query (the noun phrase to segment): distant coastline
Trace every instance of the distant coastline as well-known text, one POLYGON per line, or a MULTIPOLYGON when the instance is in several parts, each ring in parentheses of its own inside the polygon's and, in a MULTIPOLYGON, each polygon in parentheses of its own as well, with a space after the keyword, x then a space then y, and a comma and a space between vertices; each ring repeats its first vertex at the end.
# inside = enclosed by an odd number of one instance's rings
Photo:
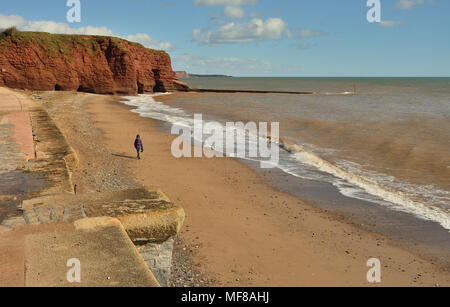
POLYGON ((175 71, 177 78, 204 78, 202 77, 211 78, 233 78, 232 76, 216 74, 195 74, 189 73, 185 71, 175 71))

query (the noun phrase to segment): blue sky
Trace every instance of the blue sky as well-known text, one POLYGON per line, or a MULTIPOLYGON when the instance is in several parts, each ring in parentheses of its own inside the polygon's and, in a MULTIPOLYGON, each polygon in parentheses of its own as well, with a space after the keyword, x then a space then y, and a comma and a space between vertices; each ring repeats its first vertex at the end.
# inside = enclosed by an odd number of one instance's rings
POLYGON ((450 76, 450 0, 381 0, 382 23, 369 23, 366 18, 368 8, 365 0, 169 0, 81 0, 81 23, 67 23, 66 14, 69 9, 66 5, 67 0, 49 0, 43 1, 17 0, 2 2, 0 9, 0 28, 15 25, 21 29, 65 33, 106 34, 118 36, 140 42, 149 47, 167 50, 172 57, 174 69, 198 73, 218 73, 239 76, 450 76))

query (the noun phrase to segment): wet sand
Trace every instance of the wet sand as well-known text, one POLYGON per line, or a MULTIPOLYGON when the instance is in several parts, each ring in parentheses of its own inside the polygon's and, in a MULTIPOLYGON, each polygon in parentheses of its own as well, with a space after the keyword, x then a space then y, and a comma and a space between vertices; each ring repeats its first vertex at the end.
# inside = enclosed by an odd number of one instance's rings
POLYGON ((346 221, 358 227, 368 231, 378 233, 393 239, 394 243, 426 259, 443 267, 450 267, 450 247, 449 232, 436 222, 420 219, 409 213, 398 211, 376 203, 348 197, 340 193, 336 187, 329 183, 304 179, 293 176, 278 169, 268 170, 260 169, 258 163, 246 160, 240 160, 263 177, 264 181, 282 191, 299 197, 316 207, 341 217, 346 221))
POLYGON ((170 152, 171 143, 174 137, 158 130, 159 123, 130 112, 130 108, 118 102, 116 98, 95 96, 89 101, 87 110, 102 133, 109 150, 118 154, 110 159, 119 159, 135 179, 146 186, 160 186, 171 200, 185 207, 187 218, 181 234, 191 249, 198 268, 223 286, 361 286, 370 285, 366 280, 368 258, 380 258, 382 265, 382 286, 423 286, 450 285, 450 276, 448 268, 440 267, 394 244, 389 238, 357 227, 332 214, 314 207, 297 197, 279 190, 267 183, 249 167, 233 159, 175 159, 170 152), (130 159, 135 154, 133 143, 136 133, 142 136, 145 150, 141 161, 130 159))

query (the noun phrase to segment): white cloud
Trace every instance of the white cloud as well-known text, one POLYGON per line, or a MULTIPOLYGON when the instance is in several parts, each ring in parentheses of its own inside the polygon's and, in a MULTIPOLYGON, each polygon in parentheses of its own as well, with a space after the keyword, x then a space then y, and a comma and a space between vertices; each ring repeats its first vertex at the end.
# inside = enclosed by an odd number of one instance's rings
POLYGON ((187 71, 191 73, 206 74, 225 74, 229 75, 250 74, 257 74, 270 73, 272 66, 270 62, 249 58, 245 59, 232 57, 224 58, 217 57, 215 58, 211 58, 188 54, 185 54, 180 56, 174 57, 173 62, 176 70, 180 70, 187 71))
POLYGON ((402 22, 400 21, 390 21, 384 20, 380 22, 380 26, 385 27, 394 27, 402 24, 402 22))
POLYGON ((287 24, 281 18, 270 18, 265 21, 261 19, 255 18, 250 21, 242 23, 237 23, 231 22, 221 26, 217 30, 206 32, 199 29, 195 29, 192 35, 194 40, 203 44, 214 44, 237 43, 245 43, 266 40, 277 40, 287 36, 292 36, 287 24))
POLYGON ((325 33, 321 31, 305 29, 300 31, 299 34, 301 38, 308 38, 321 36, 325 35, 325 33))
POLYGON ((409 9, 415 7, 413 6, 421 5, 425 3, 425 0, 401 0, 397 2, 396 6, 401 9, 409 9))
POLYGON ((234 6, 255 5, 260 1, 258 0, 195 0, 194 3, 195 6, 234 6))
MULTIPOLYGON (((59 23, 52 21, 26 21, 23 17, 16 15, 11 15, 7 16, 0 14, 0 29, 3 29, 14 26, 23 31, 29 31, 46 32, 60 34, 72 34, 95 35, 114 36, 121 37, 106 27, 94 27, 90 26, 75 28, 70 27, 67 23, 59 23)), ((149 35, 140 33, 123 37, 122 38, 137 42, 138 42, 149 48, 166 50, 170 50, 174 48, 173 44, 166 42, 162 42, 152 39, 149 35)))
POLYGON ((230 6, 226 6, 224 10, 224 14, 226 17, 233 18, 243 18, 245 15, 245 13, 243 9, 239 7, 230 6))
POLYGON ((112 31, 105 27, 91 27, 91 26, 76 28, 71 28, 68 24, 64 23, 59 23, 52 21, 28 21, 20 16, 16 15, 11 15, 7 16, 0 14, 0 28, 6 28, 14 26, 21 30, 26 31, 34 31, 54 33, 65 34, 75 34, 98 35, 113 35, 112 31))
POLYGON ((174 45, 172 43, 168 42, 161 42, 152 38, 147 34, 143 33, 136 33, 138 34, 129 35, 125 38, 130 41, 137 42, 149 48, 161 50, 172 50, 174 49, 174 45))

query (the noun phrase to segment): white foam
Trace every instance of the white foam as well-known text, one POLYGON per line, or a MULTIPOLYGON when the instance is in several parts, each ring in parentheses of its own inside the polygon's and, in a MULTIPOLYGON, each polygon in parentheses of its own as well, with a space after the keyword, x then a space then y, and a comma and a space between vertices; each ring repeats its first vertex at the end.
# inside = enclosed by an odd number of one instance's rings
POLYGON ((184 123, 185 125, 189 125, 187 115, 182 109, 178 108, 173 108, 155 100, 154 97, 165 95, 169 95, 171 93, 158 93, 156 94, 147 94, 136 96, 130 96, 124 97, 125 99, 124 104, 135 107, 137 108, 132 111, 139 114, 143 117, 146 117, 172 123, 184 123))
MULTIPOLYGON (((446 191, 436 191, 433 187, 411 186, 396 182, 395 178, 386 175, 366 172, 361 171, 361 167, 355 163, 342 160, 340 164, 333 164, 327 161, 297 145, 283 145, 292 150, 294 154, 281 153, 280 162, 277 167, 287 173, 300 178, 330 182, 345 196, 359 199, 384 205, 396 210, 411 213, 419 218, 436 222, 446 229, 450 231, 450 215, 446 208, 441 208, 417 199, 412 191, 418 191, 439 203, 448 204, 450 193, 446 191)), ((186 113, 183 109, 171 107, 155 100, 154 97, 165 94, 141 95, 126 98, 125 104, 137 107, 133 111, 143 116, 179 125, 194 128, 193 115, 186 113)), ((245 158, 254 161, 262 161, 257 159, 245 158)), ((204 140, 193 140, 197 143, 204 140)))
POLYGON ((344 91, 346 92, 320 92, 314 93, 315 95, 324 96, 332 96, 349 95, 356 95, 356 93, 354 92, 344 91))
POLYGON ((401 191, 395 190, 372 179, 349 172, 311 153, 304 151, 301 147, 294 145, 296 148, 295 158, 300 162, 315 167, 321 171, 332 175, 346 182, 336 181, 332 182, 340 191, 344 195, 361 199, 366 199, 365 195, 361 195, 360 191, 345 184, 347 182, 362 189, 367 193, 376 197, 383 201, 382 203, 400 211, 411 213, 420 218, 437 222, 446 229, 450 231, 450 215, 445 209, 434 206, 428 206, 421 202, 412 199, 414 196, 401 191))

